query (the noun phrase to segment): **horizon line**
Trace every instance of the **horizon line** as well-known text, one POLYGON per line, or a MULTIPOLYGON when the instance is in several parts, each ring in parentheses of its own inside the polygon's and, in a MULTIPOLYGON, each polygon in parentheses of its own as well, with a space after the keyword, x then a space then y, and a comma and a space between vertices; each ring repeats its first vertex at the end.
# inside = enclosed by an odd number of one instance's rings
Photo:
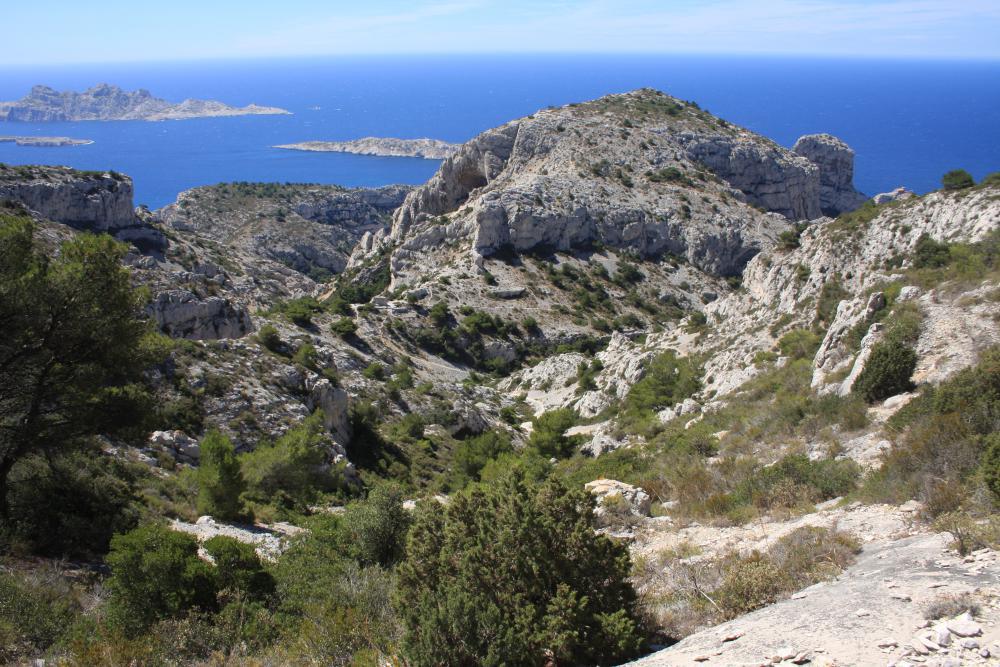
POLYGON ((878 54, 845 54, 822 52, 712 51, 546 51, 403 51, 260 55, 246 55, 118 60, 7 62, 0 61, 0 69, 20 69, 48 67, 81 67, 103 65, 158 65, 212 63, 266 62, 334 59, 345 59, 482 57, 505 58, 532 57, 641 57, 748 58, 794 60, 911 62, 942 63, 1000 63, 1000 54, 979 56, 966 55, 878 54))

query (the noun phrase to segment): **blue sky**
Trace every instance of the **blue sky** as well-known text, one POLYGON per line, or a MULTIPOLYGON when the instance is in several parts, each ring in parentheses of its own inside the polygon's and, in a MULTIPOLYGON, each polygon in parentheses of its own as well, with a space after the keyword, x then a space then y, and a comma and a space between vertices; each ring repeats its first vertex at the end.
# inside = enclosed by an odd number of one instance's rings
POLYGON ((376 53, 590 52, 732 53, 920 58, 1000 58, 1000 0, 427 0, 353 0, 170 0, 166 1, 106 0, 96 3, 69 0, 3 1, 0 17, 5 27, 0 65, 111 61, 115 62, 376 53))

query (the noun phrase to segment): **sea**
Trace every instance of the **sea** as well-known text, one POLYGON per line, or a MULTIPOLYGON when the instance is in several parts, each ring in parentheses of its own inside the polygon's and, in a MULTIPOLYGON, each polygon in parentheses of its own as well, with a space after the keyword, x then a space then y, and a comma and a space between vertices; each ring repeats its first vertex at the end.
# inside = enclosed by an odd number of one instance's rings
POLYGON ((83 169, 116 170, 134 177, 137 203, 156 209, 175 200, 179 192, 196 186, 231 181, 301 182, 363 186, 424 183, 438 167, 438 161, 282 150, 274 145, 311 140, 344 140, 373 136, 464 141, 487 129, 536 110, 644 87, 658 88, 790 147, 800 135, 825 131, 843 139, 856 150, 855 185, 869 195, 903 186, 922 193, 936 188, 944 171, 963 167, 977 178, 1000 169, 1000 61, 942 61, 662 55, 444 55, 440 56, 381 56, 0 68, 0 100, 20 99, 37 83, 63 90, 80 90, 105 81, 127 89, 144 88, 173 102, 189 98, 212 99, 239 106, 251 103, 287 108, 291 116, 261 116, 153 122, 0 123, 0 135, 66 136, 95 141, 87 146, 46 148, 0 143, 0 162, 11 164, 61 164, 83 169))

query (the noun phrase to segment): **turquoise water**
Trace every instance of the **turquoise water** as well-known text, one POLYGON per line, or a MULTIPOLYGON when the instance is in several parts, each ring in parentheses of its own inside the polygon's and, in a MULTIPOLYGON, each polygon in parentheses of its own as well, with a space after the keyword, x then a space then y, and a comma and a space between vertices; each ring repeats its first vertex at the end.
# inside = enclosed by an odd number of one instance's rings
POLYGON ((160 97, 178 101, 188 97, 220 100, 235 105, 255 103, 288 108, 295 115, 156 122, 0 123, 0 134, 55 135, 91 139, 97 143, 81 147, 39 148, 0 144, 0 162, 64 164, 82 169, 115 169, 135 178, 136 201, 156 208, 170 202, 185 188, 225 181, 321 182, 357 186, 423 182, 437 169, 436 161, 278 150, 272 145, 309 140, 345 140, 363 136, 428 137, 461 142, 486 129, 542 108, 647 86, 698 102, 703 108, 790 146, 802 134, 825 131, 840 136, 857 150, 856 185, 870 195, 903 185, 922 192, 937 187, 941 173, 961 166, 978 177, 1000 169, 1000 62, 922 62, 734 57, 634 56, 544 56, 359 57, 318 59, 0 69, 0 99, 19 99, 36 83, 77 91, 103 81, 130 89, 144 87, 160 97))

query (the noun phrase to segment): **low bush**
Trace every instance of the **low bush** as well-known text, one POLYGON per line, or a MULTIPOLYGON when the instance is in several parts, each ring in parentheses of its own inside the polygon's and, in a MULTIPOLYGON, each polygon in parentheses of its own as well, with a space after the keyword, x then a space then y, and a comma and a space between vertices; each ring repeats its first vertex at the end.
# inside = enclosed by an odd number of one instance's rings
POLYGON ((262 442, 253 451, 240 456, 241 469, 247 486, 245 497, 253 504, 260 506, 271 506, 279 509, 303 512, 323 493, 335 491, 343 485, 343 477, 339 469, 328 463, 329 437, 323 424, 323 412, 318 411, 273 442, 262 442))
POLYGON ((546 657, 561 664, 616 665, 637 654, 643 641, 634 612, 635 594, 629 581, 628 548, 594 532, 593 500, 583 489, 569 489, 553 480, 538 484, 516 469, 485 485, 476 485, 454 496, 445 507, 433 501, 423 503, 418 509, 407 543, 407 557, 400 567, 396 607, 404 624, 403 652, 410 664, 488 665, 543 663, 546 657))
POLYGON ((881 467, 869 474, 862 489, 862 496, 871 501, 900 503, 915 498, 927 503, 926 511, 932 516, 954 511, 974 499, 976 486, 989 488, 996 432, 1000 429, 1000 348, 991 348, 982 354, 977 365, 962 370, 940 385, 923 387, 920 395, 895 414, 889 421, 889 427, 899 434, 892 448, 885 456, 881 467))
POLYGON ((178 617, 192 609, 213 609, 216 602, 215 574, 212 566, 198 557, 198 544, 194 537, 154 524, 149 524, 113 538, 110 552, 106 559, 113 572, 107 583, 111 596, 108 602, 108 613, 114 626, 129 636, 134 636, 146 630, 158 620, 178 617))
POLYGON ((53 567, 27 572, 0 572, 0 662, 7 664, 29 664, 29 659, 46 651, 60 640, 83 612, 83 605, 80 592, 53 567))
POLYGON ((963 169, 957 169, 947 172, 942 178, 942 186, 944 190, 957 190, 971 187, 976 185, 972 175, 963 169))
POLYGON ((534 419, 532 432, 528 440, 528 446, 542 456, 546 458, 559 458, 567 456, 581 443, 579 436, 566 436, 565 432, 576 424, 579 416, 570 408, 561 408, 541 414, 534 419))
POLYGON ((887 338, 874 346, 864 367, 852 386, 852 391, 858 394, 870 403, 882 400, 898 394, 910 391, 916 387, 911 380, 917 361, 917 354, 912 348, 893 338, 887 338))

